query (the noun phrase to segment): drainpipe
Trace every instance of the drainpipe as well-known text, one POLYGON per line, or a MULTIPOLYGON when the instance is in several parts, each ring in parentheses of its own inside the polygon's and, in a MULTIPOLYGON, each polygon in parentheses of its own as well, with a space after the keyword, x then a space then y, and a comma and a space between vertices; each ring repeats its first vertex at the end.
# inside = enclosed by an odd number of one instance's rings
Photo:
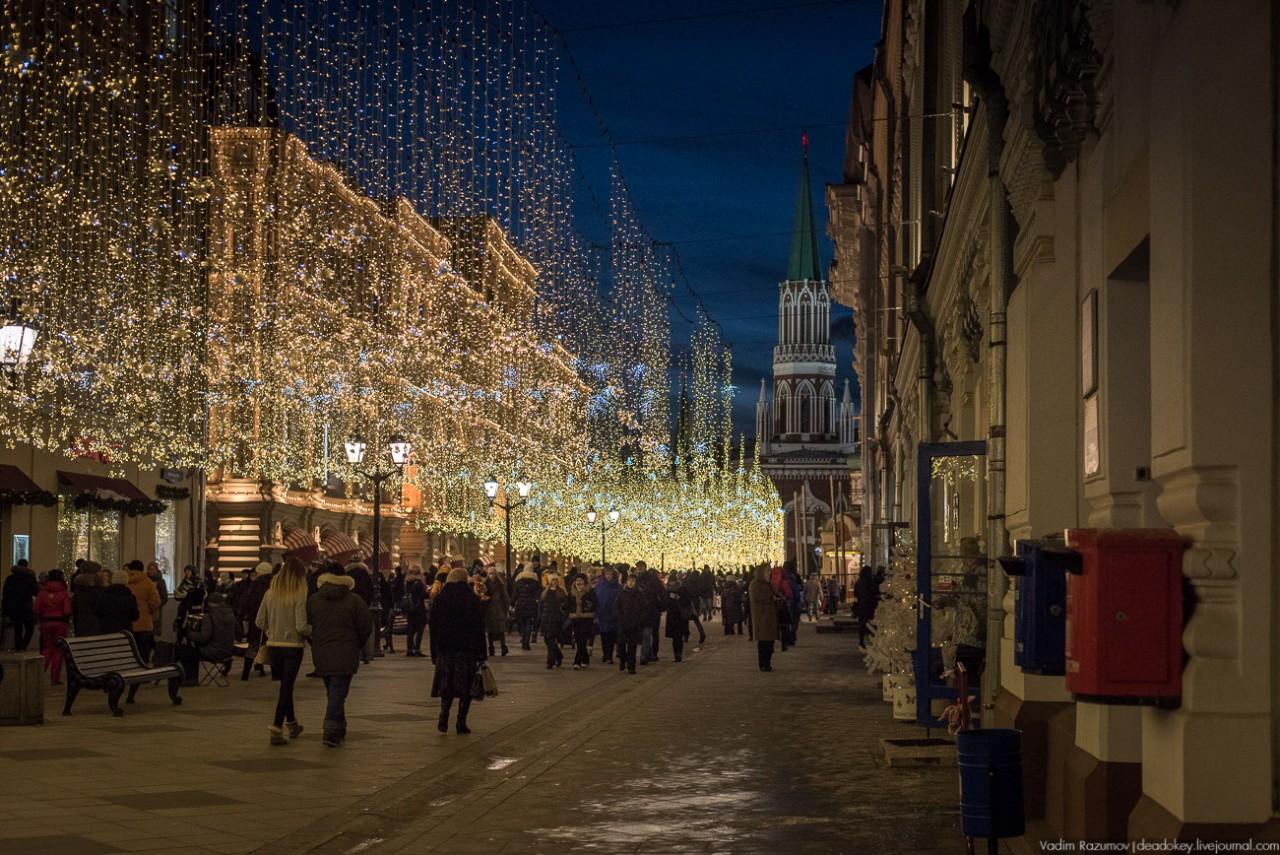
MULTIPOLYGON (((925 259, 908 278, 906 315, 919 334, 921 342, 916 380, 919 409, 917 428, 917 442, 929 442, 933 440, 933 396, 936 359, 936 332, 934 324, 925 309, 924 286, 930 277, 931 262, 925 259)), ((917 473, 917 477, 923 477, 921 473, 917 473)))
POLYGON ((1009 553, 1005 524, 1006 458, 1007 304, 1013 283, 1011 211, 1000 173, 1000 160, 1004 144, 1003 131, 1008 119, 1008 102, 1001 79, 991 66, 992 54, 988 30, 977 19, 977 4, 971 5, 964 15, 963 77, 980 97, 988 127, 988 161, 989 267, 991 274, 989 325, 988 383, 990 392, 987 458, 988 483, 987 550, 988 562, 988 598, 986 670, 981 701, 986 709, 993 709, 1000 685, 1000 641, 1005 617, 1004 600, 1010 582, 996 559, 1009 553))

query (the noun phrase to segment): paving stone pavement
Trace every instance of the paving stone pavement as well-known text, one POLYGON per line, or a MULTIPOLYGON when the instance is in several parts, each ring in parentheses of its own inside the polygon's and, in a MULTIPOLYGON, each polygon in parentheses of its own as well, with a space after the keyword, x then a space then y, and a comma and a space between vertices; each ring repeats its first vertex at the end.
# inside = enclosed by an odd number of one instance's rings
POLYGON ((101 692, 83 691, 70 718, 60 716, 61 688, 50 688, 42 726, 0 728, 0 851, 8 855, 105 855, 118 852, 337 855, 341 853, 867 853, 962 853, 955 768, 888 769, 880 753, 880 737, 922 737, 920 729, 895 721, 848 634, 818 634, 805 623, 797 648, 776 655, 772 674, 755 669, 755 645, 742 636, 724 637, 715 623, 705 645, 674 664, 665 638, 661 660, 630 676, 598 663, 583 671, 545 669, 543 647, 491 661, 502 694, 473 705, 470 737, 436 732, 437 703, 429 698, 430 660, 388 656, 360 670, 348 701, 349 736, 343 748, 325 749, 319 743, 324 691, 318 680, 299 679, 297 707, 306 731, 288 747, 266 744, 276 688, 267 678, 183 690, 184 706, 171 707, 162 687, 145 687, 122 719, 112 718, 101 692))

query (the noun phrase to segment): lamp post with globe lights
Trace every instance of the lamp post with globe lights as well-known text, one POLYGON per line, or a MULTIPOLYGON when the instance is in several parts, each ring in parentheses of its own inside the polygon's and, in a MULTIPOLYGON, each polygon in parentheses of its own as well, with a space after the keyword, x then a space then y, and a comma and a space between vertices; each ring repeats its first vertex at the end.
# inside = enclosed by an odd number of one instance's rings
POLYGON ((373 584, 372 599, 370 605, 374 626, 374 656, 383 657, 381 640, 382 608, 380 593, 381 553, 381 493, 383 481, 395 474, 403 475, 404 467, 408 464, 412 450, 412 444, 398 433, 387 441, 386 450, 391 458, 393 468, 384 468, 381 452, 365 469, 365 461, 367 445, 359 435, 353 435, 345 442, 345 450, 348 463, 373 484, 373 521, 372 526, 373 584))
POLYGON ((617 510, 611 510, 607 512, 607 522, 605 517, 600 517, 595 508, 593 507, 588 509, 586 516, 587 524, 594 525, 599 521, 601 536, 601 568, 603 569, 606 563, 605 542, 605 534, 607 530, 617 524, 621 513, 617 510))
POLYGON ((506 492, 503 501, 497 501, 497 495, 501 485, 493 474, 483 485, 485 493, 491 507, 499 508, 504 512, 505 524, 505 549, 506 561, 503 573, 510 579, 512 573, 511 554, 511 514, 512 510, 527 503, 533 487, 533 483, 526 481, 516 481, 516 491, 519 499, 513 502, 509 500, 510 492, 506 492))

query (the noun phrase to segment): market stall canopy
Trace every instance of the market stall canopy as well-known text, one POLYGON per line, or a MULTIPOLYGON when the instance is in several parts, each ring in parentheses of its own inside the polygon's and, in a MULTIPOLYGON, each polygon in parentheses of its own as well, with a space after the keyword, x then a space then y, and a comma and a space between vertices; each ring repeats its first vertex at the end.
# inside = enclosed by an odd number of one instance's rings
POLYGON ((359 546, 347 535, 335 529, 331 529, 322 533, 322 540, 320 545, 329 560, 344 564, 359 553, 359 546))
MULTIPOLYGON (((371 559, 373 551, 372 546, 372 535, 361 531, 360 557, 372 567, 371 559)), ((390 550, 384 541, 379 540, 379 558, 378 565, 379 569, 390 569, 392 557, 390 550)))
POLYGON ((319 558, 319 546, 310 532, 300 527, 294 526, 285 526, 283 540, 285 547, 284 558, 294 557, 304 562, 310 562, 319 558))

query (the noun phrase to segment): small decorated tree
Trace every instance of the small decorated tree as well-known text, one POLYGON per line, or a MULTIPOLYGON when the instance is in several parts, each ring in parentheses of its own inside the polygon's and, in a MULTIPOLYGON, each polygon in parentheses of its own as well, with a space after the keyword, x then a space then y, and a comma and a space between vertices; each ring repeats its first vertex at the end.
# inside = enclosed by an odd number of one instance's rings
POLYGON ((912 675, 912 654, 916 646, 916 608, 917 598, 916 561, 914 545, 904 543, 894 547, 884 581, 881 587, 881 599, 871 625, 874 634, 868 643, 865 660, 868 671, 886 673, 909 682, 912 675))

